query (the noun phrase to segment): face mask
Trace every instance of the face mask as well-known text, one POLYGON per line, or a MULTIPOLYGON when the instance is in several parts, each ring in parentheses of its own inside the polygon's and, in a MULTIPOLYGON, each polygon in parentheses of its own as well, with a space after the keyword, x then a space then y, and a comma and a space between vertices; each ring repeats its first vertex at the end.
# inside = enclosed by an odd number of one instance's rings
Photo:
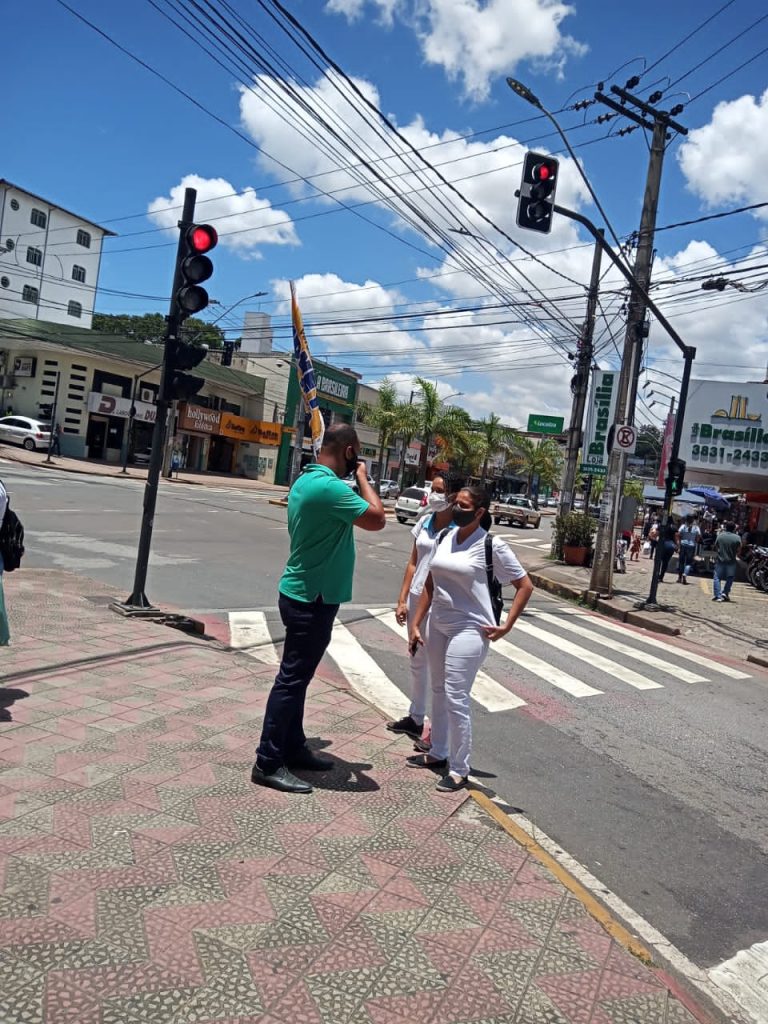
POLYGON ((355 473, 358 463, 358 456, 353 453, 353 455, 345 458, 346 475, 352 475, 355 473))
POLYGON ((475 519, 476 511, 464 509, 458 505, 454 505, 452 516, 453 521, 459 528, 467 526, 475 519))
POLYGON ((427 500, 428 502, 428 507, 433 511, 437 512, 446 510, 449 507, 449 503, 444 494, 434 492, 430 492, 427 500))

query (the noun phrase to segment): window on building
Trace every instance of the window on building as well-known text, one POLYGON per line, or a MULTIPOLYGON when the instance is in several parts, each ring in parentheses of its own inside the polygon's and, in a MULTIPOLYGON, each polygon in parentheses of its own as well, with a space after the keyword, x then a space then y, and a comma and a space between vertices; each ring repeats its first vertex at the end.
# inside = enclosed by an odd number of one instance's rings
POLYGON ((18 200, 13 197, 10 202, 10 206, 13 211, 18 211, 20 207, 18 200))
POLYGON ((72 272, 72 279, 81 283, 85 283, 86 279, 86 271, 84 267, 77 265, 73 265, 72 272))
POLYGON ((11 238, 7 238, 5 242, 5 247, 8 252, 12 251, 15 247, 15 241, 11 238))
POLYGON ((2 276, 0 279, 0 285, 5 289, 10 286, 10 278, 6 276, 2 276))
POLYGON ((67 311, 68 315, 78 318, 80 318, 82 314, 82 304, 71 299, 68 303, 67 311))
POLYGON ((77 244, 90 249, 91 243, 91 234, 83 229, 79 229, 77 232, 76 239, 77 244))
POLYGON ((24 285, 22 291, 22 301, 33 303, 37 304, 39 297, 39 290, 31 285, 24 285))
POLYGON ((42 266, 42 251, 39 247, 27 246, 26 260, 27 262, 36 266, 42 266))
POLYGON ((45 228, 47 224, 47 214, 43 211, 34 207, 31 212, 30 220, 33 225, 40 228, 45 228))

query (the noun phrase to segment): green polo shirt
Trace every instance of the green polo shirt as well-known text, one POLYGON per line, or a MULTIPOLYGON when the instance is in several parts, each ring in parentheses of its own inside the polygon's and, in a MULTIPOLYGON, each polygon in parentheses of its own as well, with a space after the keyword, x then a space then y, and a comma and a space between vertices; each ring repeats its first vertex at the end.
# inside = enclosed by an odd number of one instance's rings
POLYGON ((369 504, 338 478, 329 467, 313 463, 306 467, 291 489, 288 498, 288 527, 290 539, 290 555, 278 588, 281 594, 297 600, 311 603, 320 596, 325 603, 336 604, 351 600, 355 553, 352 523, 368 510, 369 504))

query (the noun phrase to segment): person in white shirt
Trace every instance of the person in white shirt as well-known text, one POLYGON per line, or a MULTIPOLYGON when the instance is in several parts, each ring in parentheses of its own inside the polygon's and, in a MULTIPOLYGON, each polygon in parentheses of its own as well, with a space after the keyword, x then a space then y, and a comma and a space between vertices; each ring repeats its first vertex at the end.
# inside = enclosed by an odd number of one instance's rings
POLYGON ((409 649, 413 655, 424 642, 421 626, 428 613, 430 636, 427 650, 432 692, 432 720, 431 751, 408 758, 408 765, 417 768, 448 768, 448 773, 436 784, 440 792, 454 792, 467 785, 470 770, 471 742, 470 693, 475 678, 487 654, 490 643, 508 634, 533 593, 532 583, 508 545, 500 537, 492 537, 493 576, 503 585, 513 583, 516 593, 504 622, 496 625, 486 567, 485 539, 492 520, 489 513, 490 497, 482 488, 469 487, 458 492, 453 509, 453 521, 458 528, 436 539, 423 592, 409 628, 409 649))
POLYGON ((676 539, 679 546, 678 551, 678 583, 687 584, 691 567, 693 563, 697 545, 701 542, 701 530, 695 522, 693 515, 689 514, 679 528, 676 539))
MULTIPOLYGON (((445 529, 454 528, 452 517, 452 496, 447 496, 445 481, 442 476, 435 476, 427 501, 428 512, 419 518, 411 531, 414 541, 410 558, 406 567, 395 613, 399 625, 405 625, 413 616, 422 593, 431 555, 436 537, 445 529)), ((411 702, 408 714, 399 720, 387 723, 387 730, 405 734, 417 741, 422 735, 426 713, 429 684, 429 673, 426 645, 428 641, 428 616, 422 623, 421 633, 424 642, 411 659, 411 702)))

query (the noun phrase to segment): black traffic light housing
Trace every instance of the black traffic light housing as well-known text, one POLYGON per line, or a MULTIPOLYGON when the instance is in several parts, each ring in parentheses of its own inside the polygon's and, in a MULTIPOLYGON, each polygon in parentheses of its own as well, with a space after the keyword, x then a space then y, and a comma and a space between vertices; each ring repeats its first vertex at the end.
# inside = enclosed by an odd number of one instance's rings
POLYGON ((547 233, 551 231, 556 190, 559 173, 559 161, 555 158, 529 150, 525 157, 518 203, 516 223, 520 227, 540 233, 547 233))
POLYGON ((221 366, 232 366, 233 355, 235 348, 235 341, 224 341, 221 362, 221 366))
POLYGON ((193 397, 201 390, 205 383, 204 378, 193 376, 182 371, 191 370, 204 360, 207 354, 207 349, 202 347, 179 341, 167 341, 167 348, 165 379, 165 400, 170 401, 176 400, 187 401, 193 397))
POLYGON ((175 314, 179 323, 188 317, 198 313, 209 305, 209 297, 207 291, 200 285, 212 276, 214 267, 211 259, 205 254, 213 249, 218 241, 217 232, 211 225, 190 224, 183 233, 179 250, 174 298, 175 314))
POLYGON ((681 459, 672 459, 668 465, 667 482, 670 492, 672 496, 679 496, 685 488, 685 475, 687 467, 686 462, 681 459))

